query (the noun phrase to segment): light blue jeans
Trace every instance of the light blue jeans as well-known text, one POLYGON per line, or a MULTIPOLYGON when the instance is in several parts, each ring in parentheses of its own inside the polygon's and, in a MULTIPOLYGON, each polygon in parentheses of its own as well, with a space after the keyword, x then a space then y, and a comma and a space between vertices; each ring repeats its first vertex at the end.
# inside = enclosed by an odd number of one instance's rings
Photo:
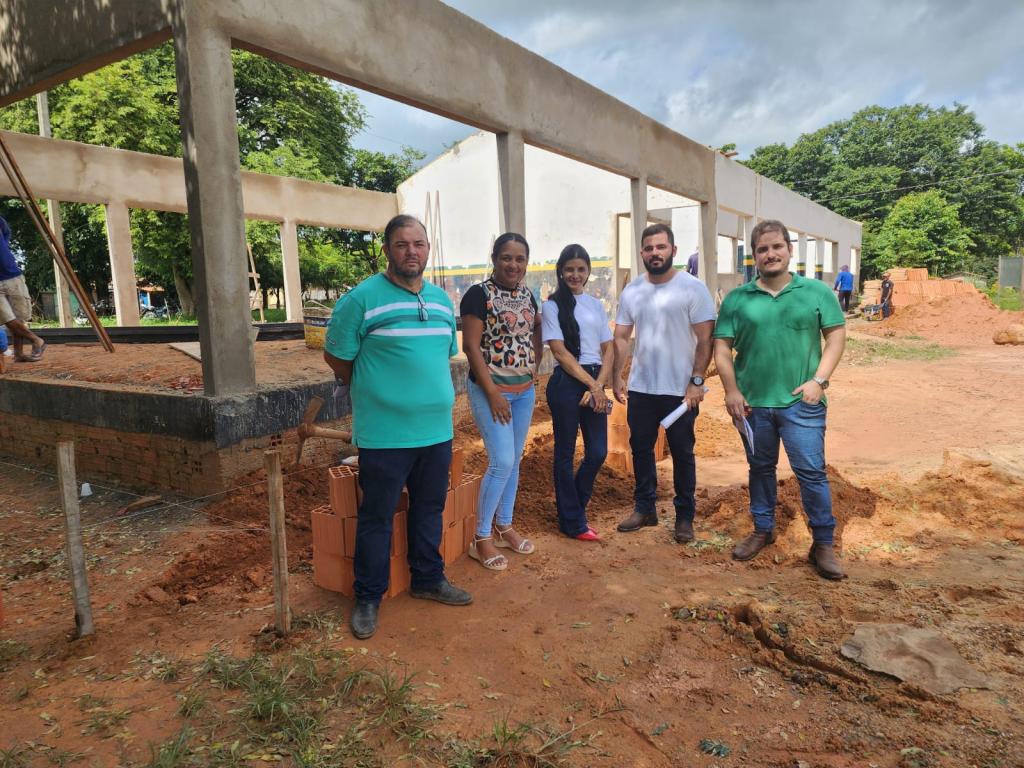
POLYGON ((483 439, 489 461, 487 469, 482 479, 477 508, 477 523, 476 536, 481 537, 490 537, 494 523, 503 528, 511 525, 518 484, 520 463, 535 404, 535 390, 532 385, 521 393, 502 393, 511 406, 512 419, 507 425, 495 421, 491 413, 488 399, 483 389, 473 382, 468 381, 468 395, 474 420, 483 439))

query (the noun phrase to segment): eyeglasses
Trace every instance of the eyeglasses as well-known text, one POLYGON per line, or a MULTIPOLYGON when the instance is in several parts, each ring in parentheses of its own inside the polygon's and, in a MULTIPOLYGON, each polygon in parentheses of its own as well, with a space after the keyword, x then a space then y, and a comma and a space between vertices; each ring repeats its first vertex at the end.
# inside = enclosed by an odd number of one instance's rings
POLYGON ((418 310, 419 320, 422 322, 426 322, 429 318, 428 311, 421 293, 415 293, 418 304, 418 310))

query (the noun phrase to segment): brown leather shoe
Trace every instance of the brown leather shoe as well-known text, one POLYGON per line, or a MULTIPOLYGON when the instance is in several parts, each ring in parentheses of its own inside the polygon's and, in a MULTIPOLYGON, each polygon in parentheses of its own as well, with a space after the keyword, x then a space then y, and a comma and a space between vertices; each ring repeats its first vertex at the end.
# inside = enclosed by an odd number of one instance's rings
POLYGON ((659 523, 657 513, 641 513, 636 511, 617 526, 618 532, 631 532, 636 531, 645 526, 657 526, 659 523))
POLYGON ((741 561, 745 561, 753 559, 763 548, 773 543, 776 539, 776 535, 774 530, 767 533, 756 532, 752 533, 735 547, 732 553, 732 558, 741 561))
POLYGON ((694 530, 692 521, 677 518, 675 523, 674 538, 676 542, 682 544, 694 541, 694 530))
POLYGON ((844 574, 835 554, 834 546, 830 543, 814 543, 809 551, 808 559, 821 577, 832 580, 840 580, 844 578, 844 574))

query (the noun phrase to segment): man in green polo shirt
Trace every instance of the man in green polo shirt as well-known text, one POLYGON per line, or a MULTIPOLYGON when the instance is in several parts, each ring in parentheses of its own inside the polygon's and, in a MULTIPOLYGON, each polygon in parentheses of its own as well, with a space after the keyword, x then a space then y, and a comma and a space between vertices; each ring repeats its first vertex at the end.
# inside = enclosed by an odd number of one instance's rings
POLYGON ((733 550, 735 560, 750 560, 775 540, 774 513, 777 497, 776 473, 780 438, 800 486, 802 503, 814 538, 808 558, 821 576, 831 579, 844 578, 833 548, 834 517, 824 455, 826 404, 824 393, 845 347, 845 319, 835 296, 825 283, 789 272, 792 246, 787 228, 778 220, 767 220, 756 225, 751 234, 751 246, 759 275, 756 279, 731 291, 723 301, 714 333, 716 365, 726 391, 725 406, 736 423, 747 418, 753 434, 753 445, 744 439, 749 467, 750 508, 756 530, 733 550))
POLYGON ((408 557, 411 574, 411 596, 462 606, 472 602, 470 594, 450 584, 445 578, 443 560, 439 552, 453 438, 452 412, 455 396, 448 359, 458 353, 454 307, 444 291, 422 279, 430 250, 424 226, 413 216, 397 215, 386 225, 383 248, 388 264, 386 272, 367 278, 337 302, 327 332, 324 358, 339 380, 349 385, 353 415, 353 442, 359 449, 359 483, 363 495, 358 512, 354 568, 356 605, 351 618, 352 632, 361 639, 371 636, 377 629, 379 604, 388 587, 393 517, 403 486, 409 490, 408 557))

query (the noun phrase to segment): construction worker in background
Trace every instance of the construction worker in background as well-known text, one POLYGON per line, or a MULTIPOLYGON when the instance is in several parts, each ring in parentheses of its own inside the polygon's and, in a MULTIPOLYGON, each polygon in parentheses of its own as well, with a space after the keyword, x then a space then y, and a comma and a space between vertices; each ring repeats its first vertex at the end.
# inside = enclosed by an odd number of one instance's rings
POLYGON ((11 231, 6 220, 0 217, 0 325, 6 326, 8 334, 11 338, 16 361, 33 362, 40 360, 46 347, 44 340, 30 330, 27 324, 31 319, 31 298, 21 269, 15 260, 9 245, 11 231), (23 345, 26 340, 33 346, 29 355, 22 354, 23 345))
POLYGON ((430 249, 424 225, 415 217, 399 214, 385 227, 383 248, 388 263, 386 272, 368 277, 337 302, 326 334, 325 359, 337 378, 350 387, 353 416, 353 442, 359 449, 359 483, 363 494, 358 513, 354 568, 356 605, 351 618, 352 634, 363 640, 377 630, 379 604, 388 587, 393 518, 403 487, 408 489, 408 558, 412 579, 410 596, 453 605, 466 605, 473 601, 471 595, 447 582, 440 552, 443 510, 446 502, 453 434, 452 413, 455 397, 448 359, 458 353, 454 306, 443 289, 422 280, 430 249))
POLYGON ((850 308, 850 303, 853 291, 854 279, 848 265, 843 265, 841 268, 834 285, 834 289, 838 294, 839 302, 844 312, 848 312, 850 308))
POLYGON ((752 228, 751 245, 760 277, 732 290, 723 301, 715 331, 715 362, 725 390, 725 405, 734 422, 754 437, 744 439, 749 467, 750 508, 755 531, 733 549, 733 559, 748 561, 775 540, 776 477, 780 438, 800 487, 802 503, 814 538, 808 559, 823 578, 834 579, 844 578, 833 548, 834 519, 824 451, 826 408, 824 392, 845 348, 845 318, 833 294, 820 282, 788 271, 793 249, 787 229, 778 220, 766 220, 752 228))
POLYGON ((699 251, 695 250, 688 258, 687 267, 687 272, 694 277, 698 277, 699 265, 699 251))
POLYGON ((882 277, 881 286, 880 303, 882 310, 882 315, 883 319, 888 318, 892 313, 892 307, 891 303, 893 290, 894 286, 889 272, 885 272, 882 277))

